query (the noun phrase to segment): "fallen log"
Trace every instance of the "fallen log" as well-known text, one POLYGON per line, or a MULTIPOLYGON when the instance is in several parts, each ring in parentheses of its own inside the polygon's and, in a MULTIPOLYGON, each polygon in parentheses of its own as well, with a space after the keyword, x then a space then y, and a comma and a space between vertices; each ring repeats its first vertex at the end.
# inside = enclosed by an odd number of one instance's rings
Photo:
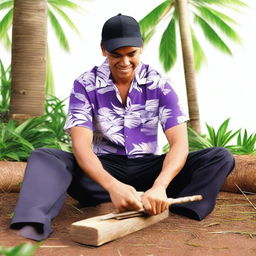
POLYGON ((235 168, 227 178, 221 190, 221 191, 237 193, 241 193, 236 185, 238 185, 241 190, 245 192, 249 192, 256 193, 256 155, 236 155, 234 156, 235 160, 235 168))
POLYGON ((25 170, 27 162, 23 162, 5 161, 0 161, 0 192, 18 192, 20 191, 20 187, 23 180, 25 170))
MULTIPOLYGON (((221 190, 221 191, 237 193, 241 193, 235 184, 236 184, 244 191, 256 193, 256 155, 235 155, 236 164, 234 169, 231 173, 227 178, 221 190)), ((23 180, 24 173, 27 162, 0 161, 0 192, 19 192, 20 189, 20 185, 23 180)))

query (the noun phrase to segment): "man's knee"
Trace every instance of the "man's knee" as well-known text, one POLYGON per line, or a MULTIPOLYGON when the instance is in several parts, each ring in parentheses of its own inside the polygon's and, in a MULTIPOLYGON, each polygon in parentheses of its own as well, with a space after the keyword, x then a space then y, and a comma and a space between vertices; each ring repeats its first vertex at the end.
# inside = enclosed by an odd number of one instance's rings
POLYGON ((36 149, 32 151, 31 155, 40 155, 51 154, 53 149, 51 148, 45 148, 41 147, 43 148, 36 148, 36 149))
POLYGON ((226 169, 228 169, 230 173, 232 171, 235 165, 235 159, 231 152, 225 148, 223 147, 215 147, 213 148, 214 156, 212 157, 217 157, 222 164, 222 165, 226 166, 226 169))

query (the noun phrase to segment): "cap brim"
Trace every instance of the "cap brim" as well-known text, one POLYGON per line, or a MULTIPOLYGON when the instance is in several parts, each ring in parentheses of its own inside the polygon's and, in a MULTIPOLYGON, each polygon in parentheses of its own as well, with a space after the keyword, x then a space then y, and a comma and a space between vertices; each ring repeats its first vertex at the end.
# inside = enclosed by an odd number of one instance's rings
POLYGON ((102 42, 102 44, 107 51, 110 52, 111 52, 119 48, 128 46, 135 47, 140 47, 143 45, 143 41, 142 38, 138 37, 131 37, 127 38, 123 37, 125 38, 118 38, 107 40, 102 42))

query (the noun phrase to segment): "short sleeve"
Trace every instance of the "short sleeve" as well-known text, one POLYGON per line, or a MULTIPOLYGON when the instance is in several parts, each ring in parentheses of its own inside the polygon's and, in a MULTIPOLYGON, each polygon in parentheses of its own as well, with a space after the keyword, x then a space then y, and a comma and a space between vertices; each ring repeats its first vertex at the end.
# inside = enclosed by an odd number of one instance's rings
POLYGON ((66 123, 65 124, 64 129, 67 130, 72 127, 78 126, 83 127, 89 128, 89 129, 93 130, 92 113, 92 107, 90 101, 89 101, 87 93, 83 85, 81 84, 76 80, 75 80, 72 91, 70 95, 69 106, 66 123))
POLYGON ((160 87, 159 108, 159 118, 163 131, 167 130, 167 129, 177 125, 185 122, 189 120, 187 116, 182 109, 177 95, 173 88, 172 89, 171 83, 169 80, 165 80, 165 82, 160 87))

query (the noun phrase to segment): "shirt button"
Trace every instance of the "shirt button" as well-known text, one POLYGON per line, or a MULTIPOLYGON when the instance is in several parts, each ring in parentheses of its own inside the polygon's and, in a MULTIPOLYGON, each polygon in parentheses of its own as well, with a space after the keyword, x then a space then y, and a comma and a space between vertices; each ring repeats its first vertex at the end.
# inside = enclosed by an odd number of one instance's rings
POLYGON ((127 138, 128 138, 128 135, 124 136, 127 138))

